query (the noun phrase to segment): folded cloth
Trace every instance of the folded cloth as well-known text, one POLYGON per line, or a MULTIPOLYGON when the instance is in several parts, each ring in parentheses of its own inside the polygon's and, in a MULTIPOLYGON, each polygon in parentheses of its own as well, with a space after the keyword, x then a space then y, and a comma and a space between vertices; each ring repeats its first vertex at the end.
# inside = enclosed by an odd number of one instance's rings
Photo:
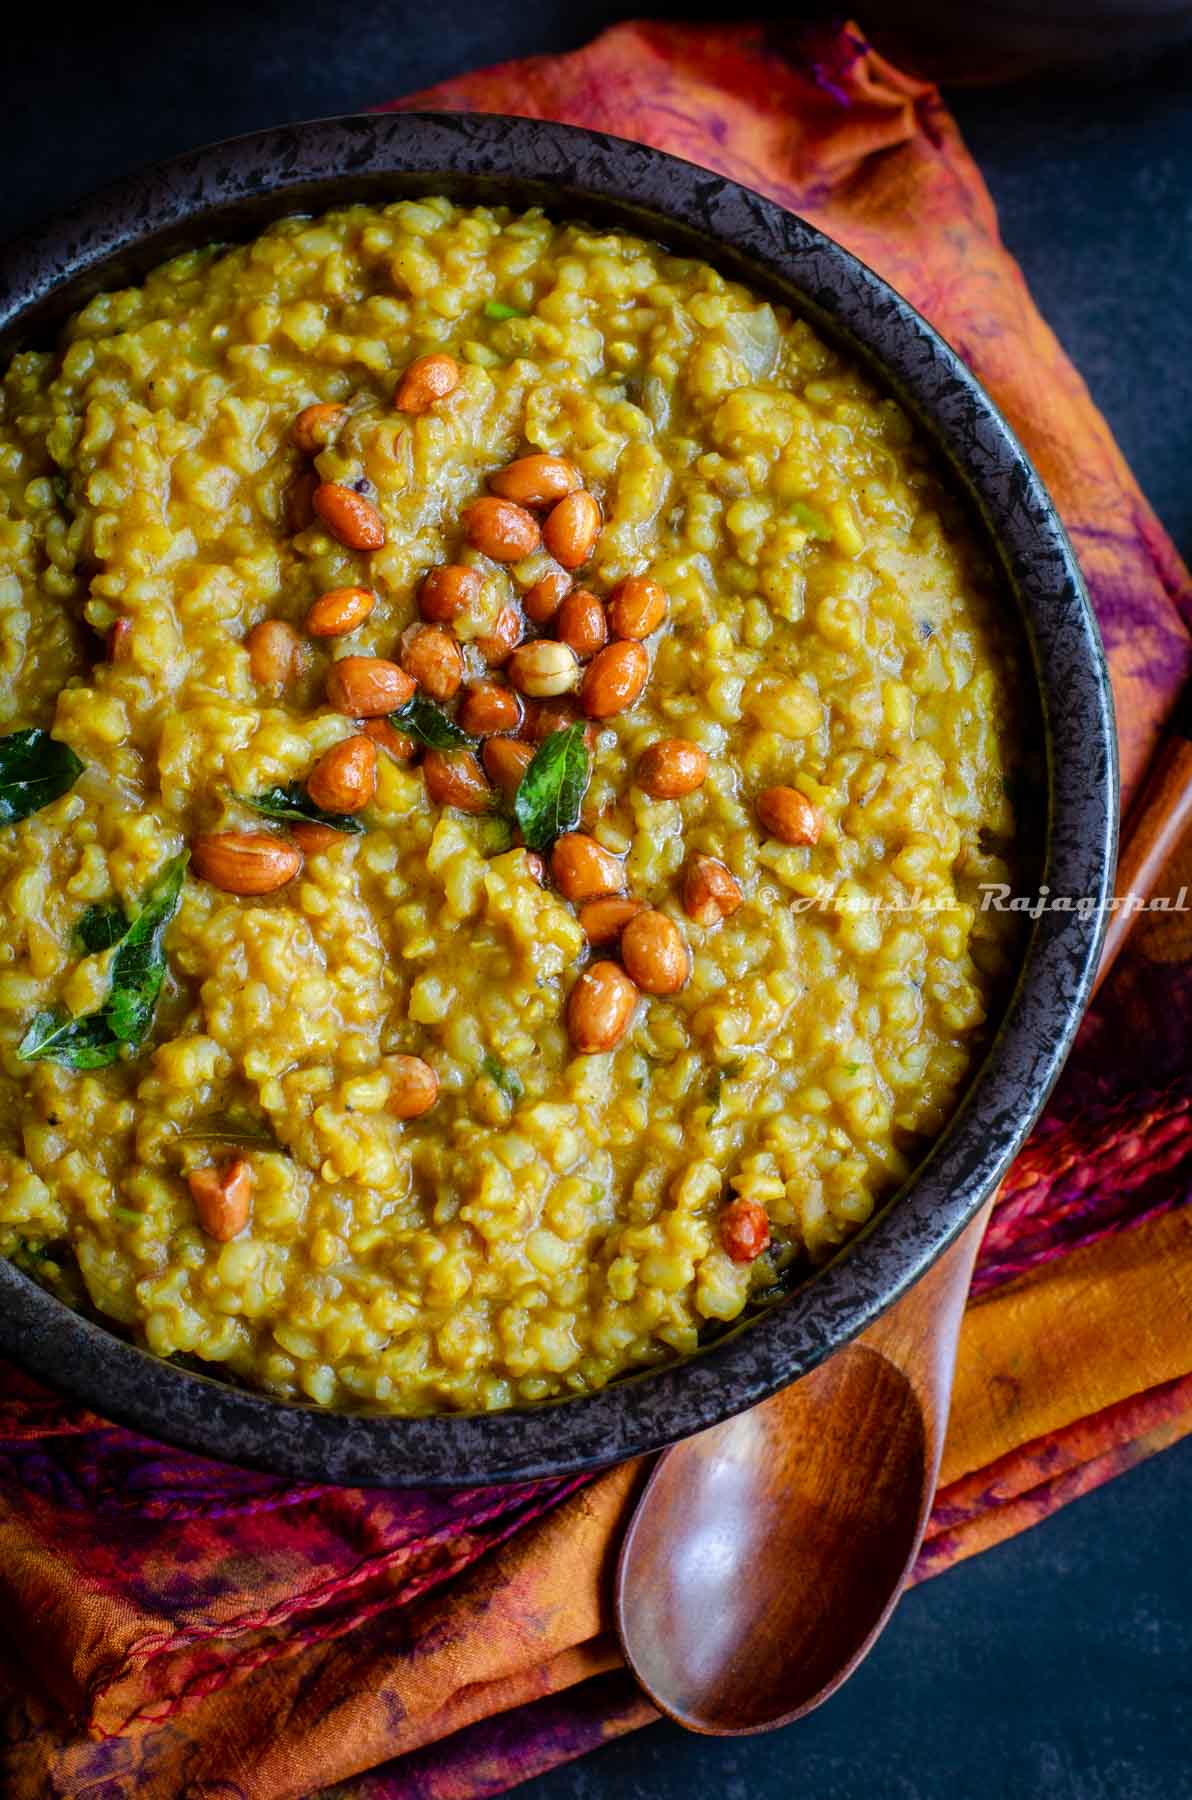
MULTIPOLYGON (((608 1605, 609 1566, 643 1470, 634 1464, 593 1479, 441 1494, 393 1494, 288 1484, 173 1451, 106 1423, 9 1370, 0 1418, 0 1619, 10 1661, 0 1672, 6 1719, 0 1785, 14 1800, 87 1795, 112 1800, 460 1800, 494 1793, 653 1718, 619 1663, 608 1605)), ((1049 483, 1078 550, 1111 657, 1127 788, 1134 787, 1192 657, 1192 584, 999 239, 991 200, 937 92, 874 55, 854 28, 790 32, 643 24, 617 27, 576 55, 507 66, 449 83, 396 106, 502 111, 568 120, 657 145, 761 189, 850 245, 929 315, 998 399, 1049 483)), ((1192 929, 1185 914, 1148 917, 1090 1016, 1046 1115, 1004 1186, 985 1245, 963 1331, 953 1417, 919 1579, 1019 1530, 1192 1429, 1192 1208, 1192 1075, 1186 1065, 1192 1002, 1192 929)), ((1169 878, 1192 882, 1192 855, 1169 878)))

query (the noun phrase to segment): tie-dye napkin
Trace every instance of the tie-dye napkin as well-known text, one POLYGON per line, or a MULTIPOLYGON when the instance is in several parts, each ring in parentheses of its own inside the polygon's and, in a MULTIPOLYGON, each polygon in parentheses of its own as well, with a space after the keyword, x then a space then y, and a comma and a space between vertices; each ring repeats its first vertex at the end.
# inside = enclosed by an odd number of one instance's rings
MULTIPOLYGON (((631 1465, 590 1481, 416 1495, 296 1486, 171 1451, 85 1413, 12 1371, 0 1412, 0 1692, 6 1711, 0 1787, 15 1800, 464 1800, 492 1794, 653 1718, 622 1669, 610 1627, 608 1578, 621 1524, 642 1472, 631 1465)), ((1055 494, 1084 567, 1112 661, 1127 791, 1134 788, 1192 658, 1190 580, 1000 241, 991 200, 937 92, 874 55, 853 28, 773 37, 758 29, 622 25, 575 55, 507 66, 455 81, 396 106, 486 110, 557 118, 648 142, 732 176, 811 218, 870 262, 935 322, 1000 402, 1055 494)), ((1191 1430, 1192 1423, 1192 1091, 1192 914, 1147 918, 1089 1018, 1048 1112, 1005 1184, 982 1252, 965 1327, 943 1477, 917 1574, 923 1579, 1019 1530, 1191 1430)), ((1191 857, 1164 884, 1192 883, 1191 857)))

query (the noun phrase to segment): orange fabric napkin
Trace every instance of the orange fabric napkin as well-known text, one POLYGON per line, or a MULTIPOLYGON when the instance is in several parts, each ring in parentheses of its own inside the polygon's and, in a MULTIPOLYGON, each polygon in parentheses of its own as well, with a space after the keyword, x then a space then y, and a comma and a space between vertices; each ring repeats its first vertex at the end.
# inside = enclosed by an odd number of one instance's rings
MULTIPOLYGON (((621 1669, 610 1625, 607 1576, 641 1470, 629 1465, 586 1483, 411 1497, 291 1486, 168 1451, 83 1413, 12 1372, 0 1413, 0 1623, 13 1660, 0 1673, 6 1720, 0 1787, 17 1800, 86 1794, 116 1800, 458 1800, 498 1791, 652 1718, 621 1669)), ((397 105, 513 112, 562 119, 652 143, 761 189, 846 242, 931 317, 994 394, 1050 484, 1082 561, 1111 657, 1127 789, 1134 787, 1192 659, 1192 586, 1080 381, 1037 311, 999 237, 991 200, 937 92, 874 55, 852 27, 768 37, 763 30, 640 24, 614 28, 581 53, 474 74, 397 105)), ((1192 1429, 1192 1093, 1187 1051, 1192 1010, 1192 924, 1178 913, 1146 919, 1091 1016, 1043 1121, 1005 1184, 981 1258, 962 1337, 953 1419, 920 1579, 1004 1538, 1192 1429)), ((1192 880, 1188 846, 1168 885, 1192 880)))

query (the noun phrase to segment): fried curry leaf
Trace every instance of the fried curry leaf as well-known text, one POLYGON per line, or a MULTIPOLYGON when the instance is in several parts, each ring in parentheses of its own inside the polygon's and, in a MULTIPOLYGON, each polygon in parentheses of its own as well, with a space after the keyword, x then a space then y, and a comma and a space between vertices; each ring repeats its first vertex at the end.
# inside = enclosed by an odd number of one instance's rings
POLYGON ((481 1065, 482 1072, 515 1103, 521 1100, 524 1094, 524 1086, 517 1073, 491 1054, 486 1054, 481 1065))
POLYGON ((247 1125, 242 1127, 234 1123, 223 1123, 216 1121, 208 1126, 200 1125, 177 1134, 177 1142, 216 1143, 239 1146, 274 1149, 278 1147, 276 1138, 264 1128, 254 1129, 247 1125))
POLYGON ((0 824, 15 823, 42 809, 68 791, 85 766, 70 748, 41 729, 31 728, 0 737, 0 824))
POLYGON ((170 861, 145 894, 141 908, 115 952, 111 967, 111 988, 104 1011, 115 1036, 123 1043, 138 1045, 148 1031, 165 976, 166 961, 162 944, 163 933, 177 911, 189 853, 184 853, 170 861))
POLYGON ((221 1109, 193 1119, 188 1126, 177 1134, 178 1142, 215 1142, 278 1149, 278 1142, 269 1122, 258 1113, 246 1102, 232 1100, 221 1109))
POLYGON ((483 309, 485 317, 491 320, 500 321, 516 318, 525 318, 530 315, 523 310, 504 302, 496 300, 488 300, 483 309))
POLYGON ((17 1055, 23 1060, 51 1060, 77 1070, 107 1067, 119 1058, 121 1045, 107 1021, 104 1008, 72 1020, 50 1010, 36 1014, 18 1048, 17 1055))
POLYGON ((124 1047, 137 1048, 149 1030, 166 971, 166 962, 162 943, 163 933, 177 911, 188 855, 184 853, 168 863, 146 893, 138 913, 116 944, 111 964, 109 992, 104 1004, 93 1012, 74 1019, 49 1010, 37 1013, 16 1052, 22 1060, 52 1060, 78 1070, 109 1066, 120 1058, 124 1047))
POLYGON ((129 922, 122 906, 117 902, 95 903, 86 908, 76 928, 76 938, 81 949, 87 954, 99 954, 117 944, 125 935, 129 927, 129 922))
POLYGON ((309 798, 300 782, 294 781, 285 786, 277 786, 254 796, 234 795, 241 803, 276 821, 298 821, 321 824, 346 834, 362 834, 365 828, 360 820, 351 815, 328 812, 315 805, 309 798))
POLYGON ((514 801, 514 813, 527 847, 538 852, 548 852, 557 837, 573 829, 579 819, 581 806, 590 778, 590 756, 584 739, 585 725, 577 723, 551 733, 539 747, 521 779, 514 801))
POLYGON ((479 740, 465 732, 434 703, 420 695, 415 695, 406 705, 388 715, 389 722, 399 731, 429 748, 445 750, 478 748, 479 740))

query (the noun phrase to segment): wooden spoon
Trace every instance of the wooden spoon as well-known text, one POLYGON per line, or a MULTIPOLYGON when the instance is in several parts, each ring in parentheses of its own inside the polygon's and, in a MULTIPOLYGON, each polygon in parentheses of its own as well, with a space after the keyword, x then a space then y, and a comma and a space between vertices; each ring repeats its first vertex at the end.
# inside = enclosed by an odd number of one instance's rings
MULTIPOLYGON (((641 1687, 660 1710, 694 1731, 737 1736, 777 1727, 805 1715, 833 1693, 861 1662, 892 1613, 917 1555, 933 1498, 948 1417, 958 1335, 974 1262, 992 1206, 992 1199, 926 1276, 862 1336, 770 1401, 666 1451, 653 1471, 626 1533, 615 1578, 615 1618, 626 1660, 641 1687)), ((1147 896, 1192 812, 1192 704, 1187 694, 1134 808, 1119 865, 1117 893, 1147 896)), ((1100 985, 1138 914, 1122 907, 1111 919, 1096 984, 1100 985)))
POLYGON ((627 1530, 615 1577, 615 1616, 626 1660, 640 1685, 661 1710, 691 1730, 728 1735, 753 1733, 788 1723, 813 1709, 841 1685, 871 1647, 893 1609, 918 1550, 934 1494, 948 1411, 958 1332, 990 1202, 916 1287, 857 1340, 772 1399, 667 1451, 658 1462, 627 1530))

